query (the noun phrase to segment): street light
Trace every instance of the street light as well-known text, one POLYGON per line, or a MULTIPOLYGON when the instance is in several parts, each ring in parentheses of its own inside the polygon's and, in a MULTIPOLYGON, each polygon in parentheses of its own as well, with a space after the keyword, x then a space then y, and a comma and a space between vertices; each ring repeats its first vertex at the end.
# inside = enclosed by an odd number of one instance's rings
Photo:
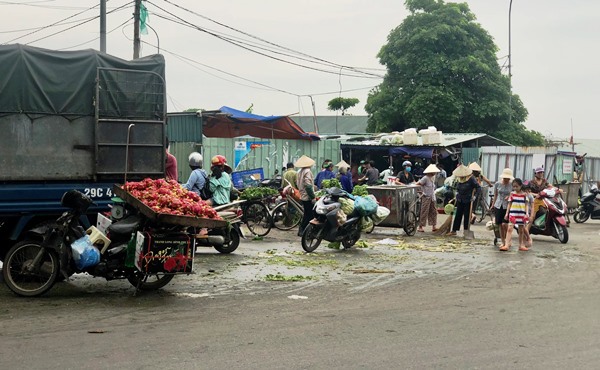
POLYGON ((509 86, 509 125, 512 120, 512 64, 511 41, 511 24, 512 0, 510 0, 509 7, 509 16, 508 33, 509 37, 508 44, 508 66, 509 86))

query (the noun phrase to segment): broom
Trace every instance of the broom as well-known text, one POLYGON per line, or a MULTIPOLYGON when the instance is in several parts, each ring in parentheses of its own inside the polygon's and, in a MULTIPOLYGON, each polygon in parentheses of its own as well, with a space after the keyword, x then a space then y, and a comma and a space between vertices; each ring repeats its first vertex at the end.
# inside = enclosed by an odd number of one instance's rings
MULTIPOLYGON (((455 212, 451 212, 446 220, 434 233, 434 234, 439 235, 443 235, 451 231, 451 229, 453 218, 453 213, 455 212)), ((448 203, 449 204, 453 203, 454 199, 448 203)))

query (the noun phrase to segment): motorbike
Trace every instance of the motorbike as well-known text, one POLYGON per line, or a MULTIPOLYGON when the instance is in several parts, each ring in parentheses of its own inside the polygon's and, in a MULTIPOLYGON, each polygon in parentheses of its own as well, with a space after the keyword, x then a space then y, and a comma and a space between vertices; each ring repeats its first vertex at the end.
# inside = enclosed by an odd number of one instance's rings
POLYGON ((341 208, 340 197, 348 197, 348 193, 336 187, 327 189, 327 194, 319 199, 313 208, 315 217, 307 226, 303 232, 301 242, 303 249, 307 252, 313 252, 319 245, 323 239, 330 242, 340 242, 344 248, 350 248, 360 239, 361 233, 360 215, 354 213, 349 216, 345 223, 340 226, 337 219, 337 213, 341 208))
POLYGON ((580 200, 580 204, 576 211, 574 215, 574 221, 577 223, 582 223, 586 222, 590 218, 593 220, 600 219, 600 201, 598 197, 600 194, 600 189, 595 187, 588 192, 583 195, 580 200))
POLYGON ((265 179, 261 181, 260 186, 263 187, 269 187, 274 189, 278 189, 282 188, 282 176, 280 175, 275 175, 273 178, 269 179, 265 179))
POLYGON ((565 215, 567 210, 567 205, 559 196, 558 189, 552 188, 542 190, 539 194, 545 205, 539 209, 536 215, 529 231, 533 235, 538 235, 551 236, 557 239, 564 244, 568 242, 569 237, 565 215))
MULTIPOLYGON (((62 206, 68 209, 55 221, 30 230, 26 239, 14 245, 5 256, 3 270, 4 280, 9 289, 18 295, 30 297, 42 295, 51 289, 57 281, 65 279, 76 273, 86 273, 109 280, 118 279, 126 279, 139 290, 154 290, 162 288, 174 278, 175 274, 147 268, 154 263, 163 266, 164 256, 148 256, 145 270, 138 268, 128 252, 134 233, 145 235, 149 243, 158 240, 170 247, 169 243, 174 239, 181 245, 187 246, 185 254, 178 254, 177 259, 168 262, 172 264, 171 271, 191 273, 191 267, 195 246, 194 235, 171 228, 163 228, 152 224, 141 214, 120 214, 122 218, 108 226, 106 247, 95 253, 99 256, 93 265, 80 267, 76 257, 82 258, 73 247, 77 241, 86 239, 86 232, 80 223, 80 218, 93 203, 89 197, 75 190, 65 192, 61 200, 62 206), (171 237, 161 239, 165 235, 171 237)), ((89 248, 97 248, 94 244, 89 248)))

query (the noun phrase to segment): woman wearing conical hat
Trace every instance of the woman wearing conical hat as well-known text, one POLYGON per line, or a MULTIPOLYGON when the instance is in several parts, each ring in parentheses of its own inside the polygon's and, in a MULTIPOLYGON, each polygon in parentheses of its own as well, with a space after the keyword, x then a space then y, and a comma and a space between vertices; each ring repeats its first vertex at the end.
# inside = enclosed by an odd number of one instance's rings
POLYGON ((456 212, 452 230, 445 235, 455 236, 460 228, 461 221, 463 222, 464 228, 467 231, 470 220, 470 215, 471 203, 474 193, 481 188, 478 182, 472 175, 472 170, 462 164, 453 171, 453 176, 458 179, 457 191, 456 194, 456 212))
POLYGON ((313 217, 313 199, 315 199, 314 186, 314 177, 310 167, 316 164, 314 160, 305 155, 298 159, 294 165, 296 167, 301 168, 297 175, 296 180, 297 187, 300 192, 304 215, 299 229, 298 236, 301 236, 305 228, 313 217))
POLYGON ((417 182, 417 185, 421 186, 423 193, 421 200, 420 223, 418 230, 420 232, 424 232, 424 228, 428 221, 432 228, 433 232, 437 231, 437 213, 435 197, 435 187, 434 176, 441 171, 433 164, 430 164, 423 172, 424 176, 417 182))

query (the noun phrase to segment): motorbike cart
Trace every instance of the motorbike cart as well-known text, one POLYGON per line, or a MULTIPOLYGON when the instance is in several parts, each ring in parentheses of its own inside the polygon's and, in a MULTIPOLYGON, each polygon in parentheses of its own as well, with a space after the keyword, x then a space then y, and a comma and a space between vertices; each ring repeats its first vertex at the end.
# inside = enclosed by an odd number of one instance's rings
POLYGON ((114 204, 112 210, 112 214, 126 214, 127 212, 136 211, 140 213, 153 223, 160 226, 182 229, 182 227, 187 228, 187 233, 192 233, 196 246, 213 247, 219 252, 225 254, 231 253, 237 249, 240 243, 241 233, 239 226, 240 222, 240 218, 225 212, 218 213, 225 219, 219 220, 186 216, 182 216, 159 213, 155 212, 139 200, 119 186, 114 186, 114 193, 124 201, 126 205, 122 204, 114 204))

